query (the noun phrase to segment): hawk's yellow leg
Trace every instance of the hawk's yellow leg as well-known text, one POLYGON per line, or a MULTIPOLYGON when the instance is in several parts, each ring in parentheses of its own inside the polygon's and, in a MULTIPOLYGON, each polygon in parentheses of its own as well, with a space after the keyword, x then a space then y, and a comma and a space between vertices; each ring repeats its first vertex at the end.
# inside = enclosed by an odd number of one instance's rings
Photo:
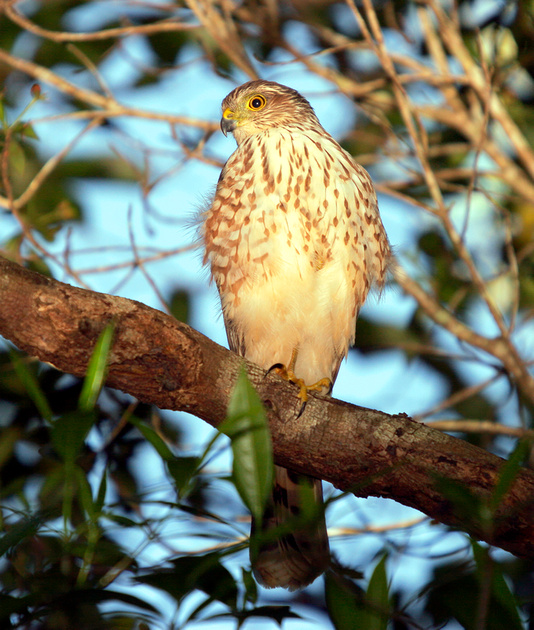
MULTIPOLYGON (((304 406, 308 399, 308 391, 323 391, 323 389, 331 390, 332 386, 332 380, 326 377, 321 379, 312 385, 308 385, 300 378, 295 375, 294 370, 298 354, 298 348, 295 347, 292 352, 290 361, 288 365, 278 364, 274 365, 271 369, 284 379, 295 384, 300 388, 299 396, 304 406)), ((302 414, 303 407, 301 411, 302 414)))

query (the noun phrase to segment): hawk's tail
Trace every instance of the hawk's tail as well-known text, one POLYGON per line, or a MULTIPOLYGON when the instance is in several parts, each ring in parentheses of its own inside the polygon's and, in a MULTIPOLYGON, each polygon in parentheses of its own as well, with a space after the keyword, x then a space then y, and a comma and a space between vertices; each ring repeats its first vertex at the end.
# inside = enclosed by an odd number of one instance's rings
POLYGON ((271 498, 260 527, 253 519, 251 531, 251 561, 254 574, 259 583, 269 588, 278 586, 294 590, 308 585, 327 569, 330 561, 329 545, 326 527, 322 494, 322 484, 320 480, 296 473, 275 465, 275 482, 271 498))

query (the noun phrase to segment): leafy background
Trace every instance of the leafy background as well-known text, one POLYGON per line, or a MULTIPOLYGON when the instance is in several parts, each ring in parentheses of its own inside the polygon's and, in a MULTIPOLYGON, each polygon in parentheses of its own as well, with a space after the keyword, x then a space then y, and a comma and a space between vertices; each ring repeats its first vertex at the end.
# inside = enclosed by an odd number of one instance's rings
MULTIPOLYGON (((158 2, 49 0, 4 3, 0 19, 0 75, 3 83, 0 242, 2 256, 72 284, 133 298, 169 312, 219 342, 226 343, 214 288, 209 286, 196 239, 196 216, 209 200, 221 167, 235 146, 218 132, 221 99, 235 86, 255 74, 293 86, 309 98, 323 124, 370 172, 378 189, 383 220, 401 265, 430 299, 446 306, 469 331, 465 339, 432 320, 428 304, 395 276, 381 298, 369 301, 358 323, 357 346, 342 369, 333 395, 348 401, 394 413, 404 412, 507 457, 520 437, 530 438, 533 402, 524 386, 509 377, 508 365, 476 343, 475 334, 487 339, 504 332, 526 374, 532 367, 534 286, 533 127, 533 2, 378 2, 358 9, 350 2, 158 2), (384 41, 381 50, 365 35, 375 17, 384 41), (504 109, 490 107, 495 95, 504 109), (519 129, 524 145, 509 130, 519 129)), ((0 354, 0 492, 1 502, 0 618, 5 628, 171 628, 187 626, 321 628, 520 628, 529 625, 533 581, 531 564, 477 543, 389 500, 339 497, 331 488, 327 515, 336 569, 300 594, 260 590, 251 577, 247 551, 248 515, 235 487, 230 443, 193 417, 152 408, 102 386, 107 340, 103 338, 85 383, 41 364, 3 343, 0 354)), ((260 413, 245 382, 235 394, 248 418, 260 413)))

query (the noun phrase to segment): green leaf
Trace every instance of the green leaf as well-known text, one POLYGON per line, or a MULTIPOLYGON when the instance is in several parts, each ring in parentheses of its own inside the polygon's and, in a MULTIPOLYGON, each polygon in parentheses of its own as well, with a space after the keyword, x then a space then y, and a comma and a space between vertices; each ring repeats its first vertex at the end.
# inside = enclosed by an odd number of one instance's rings
POLYGON ((107 470, 104 470, 98 491, 97 496, 94 507, 97 512, 101 512, 103 508, 105 500, 107 488, 107 470))
POLYGON ((80 393, 79 408, 83 411, 88 411, 94 409, 97 399, 104 384, 107 373, 107 367, 115 326, 113 322, 108 324, 100 335, 97 341, 89 363, 81 394, 80 393))
POLYGON ((524 628, 518 612, 518 603, 509 588, 503 574, 501 565, 490 556, 489 549, 473 541, 472 546, 475 563, 475 568, 471 563, 453 564, 437 568, 427 596, 426 610, 433 618, 433 627, 444 627, 452 617, 467 630, 477 630, 482 627, 486 630, 520 630, 524 628))
POLYGON ((136 581, 153 586, 167 592, 179 602, 187 595, 194 590, 200 590, 208 595, 210 599, 219 601, 233 608, 237 606, 238 589, 232 576, 220 562, 222 555, 219 551, 199 556, 189 556, 178 558, 172 561, 173 569, 160 569, 144 576, 136 577, 136 581))
POLYGON ((521 630, 523 626, 518 611, 518 604, 504 577, 500 564, 491 557, 489 549, 480 545, 476 541, 472 541, 472 547, 477 569, 477 574, 480 586, 479 597, 486 591, 489 582, 491 595, 488 601, 488 614, 496 624, 494 628, 501 627, 510 630, 521 630))
POLYGON ((363 624, 365 617, 365 612, 362 606, 364 595, 363 590, 353 582, 347 578, 339 574, 329 570, 325 575, 325 595, 328 611, 336 630, 352 630, 355 628, 366 628, 363 624))
POLYGON ((26 164, 26 158, 24 150, 19 142, 15 141, 12 136, 9 146, 9 160, 11 168, 17 173, 21 175, 25 172, 26 164))
POLYGON ((65 462, 73 463, 80 452, 87 436, 97 417, 95 410, 89 411, 73 411, 65 414, 56 420, 53 425, 52 432, 52 443, 55 450, 65 462))
POLYGON ((258 598, 258 587, 256 582, 251 571, 247 569, 243 568, 241 569, 242 575, 242 583, 245 588, 245 597, 246 601, 255 604, 258 598))
POLYGON ((83 470, 78 466, 74 466, 73 471, 76 478, 80 501, 83 508, 91 520, 94 521, 95 515, 95 507, 92 495, 91 487, 83 470))
POLYGON ((12 526, 10 526, 6 534, 0 538, 0 558, 11 549, 16 546, 25 539, 33 536, 38 530, 41 525, 47 520, 48 516, 46 513, 42 512, 29 516, 23 518, 12 526))
POLYGON ((28 610, 35 601, 35 595, 29 595, 22 597, 13 597, 0 593, 0 620, 4 625, 1 626, 7 629, 15 627, 11 623, 11 617, 14 615, 22 615, 27 614, 28 610))
POLYGON ((158 433, 151 427, 135 416, 131 416, 129 420, 142 434, 145 439, 152 445, 162 459, 167 462, 173 459, 174 455, 168 446, 158 433))
MULTIPOLYGON (((283 623, 285 619, 302 619, 302 616, 292 611, 290 605, 265 605, 250 609, 242 610, 235 610, 230 613, 213 615, 210 619, 227 618, 231 616, 239 621, 238 628, 242 627, 248 619, 259 617, 270 619, 279 625, 279 627, 283 627, 283 623)), ((246 625, 247 628, 252 628, 252 626, 246 625)))
POLYGON ((364 626, 368 630, 387 630, 387 627, 390 614, 389 591, 386 569, 386 561, 387 557, 385 553, 376 566, 370 579, 366 596, 366 600, 368 604, 367 613, 367 621, 364 626))
POLYGON ((24 123, 24 124, 21 129, 21 136, 37 140, 39 140, 39 137, 35 131, 33 126, 32 125, 28 123, 24 123))
MULTIPOLYGON (((21 436, 20 428, 8 427, 0 431, 0 469, 2 469, 12 456, 15 448, 21 436)), ((5 490, 6 482, 4 482, 3 490, 5 490)))
POLYGON ((233 477, 236 488, 245 504, 255 518, 261 519, 268 498, 272 489, 274 473, 271 439, 265 411, 257 393, 248 379, 246 373, 242 370, 231 396, 228 411, 228 418, 219 426, 219 430, 229 436, 231 440, 233 455, 233 477))
POLYGON ((436 478, 436 485, 439 491, 452 505, 455 514, 464 524, 467 529, 469 524, 474 523, 480 524, 489 531, 492 526, 492 514, 486 501, 483 501, 467 486, 454 480, 443 478, 436 478))
POLYGON ((139 522, 129 518, 121 515, 114 512, 106 512, 102 515, 108 520, 112 521, 121 527, 139 529, 139 522))
POLYGON ((174 457, 166 462, 167 467, 176 484, 179 496, 183 498, 188 492, 191 485, 191 481, 198 471, 201 462, 201 458, 192 456, 185 456, 181 457, 174 457))
POLYGON ((325 592, 327 607, 336 630, 351 630, 355 628, 361 628, 367 630, 386 630, 390 617, 389 589, 386 571, 386 556, 385 554, 377 564, 369 581, 366 593, 352 580, 347 577, 342 572, 330 570, 325 574, 325 592))
MULTIPOLYGON (((190 514, 196 519, 207 519, 220 524, 227 525, 228 521, 224 518, 214 513, 209 511, 202 507, 198 507, 194 505, 188 505, 184 503, 179 504, 179 509, 183 512, 190 514)), ((243 548, 247 545, 244 541, 243 543, 235 545, 234 548, 240 547, 243 548)), ((172 505, 176 507, 176 503, 173 502, 172 505)))
POLYGON ((73 589, 67 593, 59 595, 54 602, 58 609, 64 609, 68 606, 71 607, 75 604, 79 605, 96 604, 108 601, 118 601, 155 613, 159 611, 145 598, 142 599, 131 594, 112 591, 108 589, 73 589))
POLYGON ((529 454, 532 444, 531 440, 526 439, 518 442, 515 449, 500 470, 498 480, 492 493, 490 505, 493 511, 497 510, 501 501, 512 485, 520 471, 523 463, 529 454))
POLYGON ((41 415, 46 421, 51 422, 52 418, 52 412, 47 399, 40 386, 38 381, 26 363, 19 354, 14 351, 10 350, 10 357, 16 373, 23 385, 32 401, 35 405, 41 415))
POLYGON ((170 313, 178 320, 187 323, 189 322, 190 312, 190 297, 189 293, 183 290, 179 290, 174 292, 171 298, 170 305, 170 313))
POLYGON ((176 483, 176 487, 180 497, 184 496, 190 488, 190 481, 198 471, 202 461, 202 458, 194 456, 185 456, 183 457, 175 456, 166 443, 155 430, 133 415, 129 420, 142 434, 145 439, 151 444, 158 454, 165 462, 168 470, 176 483))

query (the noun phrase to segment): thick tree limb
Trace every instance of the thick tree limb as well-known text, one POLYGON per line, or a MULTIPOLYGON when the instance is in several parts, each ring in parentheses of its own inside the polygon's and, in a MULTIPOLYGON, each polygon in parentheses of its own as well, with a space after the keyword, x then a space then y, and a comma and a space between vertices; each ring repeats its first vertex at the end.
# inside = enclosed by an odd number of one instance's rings
POLYGON ((172 317, 134 301, 79 289, 45 277, 0 257, 0 333, 24 351, 71 374, 83 376, 94 344, 103 327, 112 319, 117 324, 107 384, 161 408, 188 411, 216 426, 224 419, 230 393, 243 362, 267 409, 277 463, 330 481, 334 486, 361 496, 389 497, 419 510, 440 521, 520 556, 534 558, 534 472, 523 469, 517 474, 491 518, 484 517, 485 510, 476 510, 477 501, 488 507, 505 461, 484 450, 415 422, 403 414, 394 416, 373 410, 360 408, 334 399, 311 397, 304 414, 296 420, 300 403, 295 387, 243 360, 172 317), (473 495, 472 508, 466 512, 449 500, 447 489, 461 484, 473 495))

